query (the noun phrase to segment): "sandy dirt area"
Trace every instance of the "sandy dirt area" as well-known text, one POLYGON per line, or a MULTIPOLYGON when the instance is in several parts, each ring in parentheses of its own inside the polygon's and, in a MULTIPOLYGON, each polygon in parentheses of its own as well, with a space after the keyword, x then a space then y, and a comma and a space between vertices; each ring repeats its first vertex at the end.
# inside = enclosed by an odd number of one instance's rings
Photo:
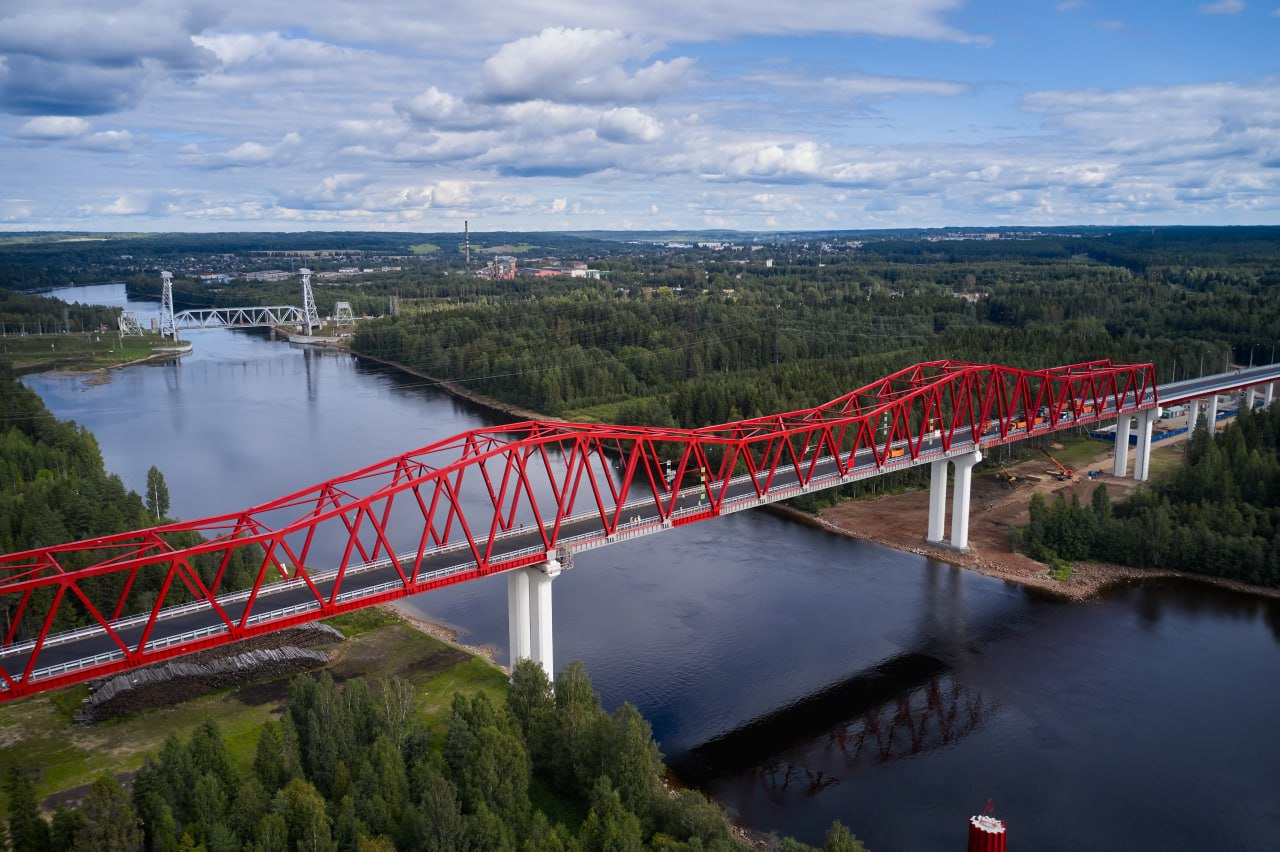
MULTIPOLYGON (((992 473, 973 477, 968 553, 926 542, 929 496, 927 491, 910 492, 866 501, 847 502, 823 511, 814 521, 830 531, 919 554, 1005 580, 1075 600, 1085 600, 1114 585, 1156 577, 1187 577, 1262 595, 1280 596, 1280 591, 1167 570, 1152 570, 1094 563, 1075 563, 1068 580, 1053 580, 1047 566, 1009 549, 1009 531, 1028 524, 1030 498, 1037 492, 1050 499, 1058 492, 1075 495, 1087 506, 1097 485, 1105 483, 1113 501, 1121 500, 1138 485, 1133 479, 1112 477, 1112 453, 1106 449, 1079 471, 1076 481, 1061 482, 1049 473, 1048 459, 1028 460, 1006 468, 1017 478, 1012 483, 992 473), (1096 479, 1088 479, 1088 470, 1101 470, 1096 479)), ((952 500, 948 489, 948 511, 952 500)), ((1163 452, 1177 451, 1168 446, 1163 452)), ((946 530, 950 530, 949 511, 946 530)))

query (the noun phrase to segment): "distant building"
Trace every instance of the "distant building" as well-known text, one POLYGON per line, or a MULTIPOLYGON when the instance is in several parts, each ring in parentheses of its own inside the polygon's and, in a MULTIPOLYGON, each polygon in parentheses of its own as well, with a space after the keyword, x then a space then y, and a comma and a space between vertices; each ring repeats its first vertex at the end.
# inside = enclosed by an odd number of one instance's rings
POLYGON ((253 281, 268 282, 282 281, 287 280, 293 277, 293 273, 281 270, 265 270, 245 273, 243 277, 247 280, 253 281))
POLYGON ((597 280, 601 279, 603 273, 599 270, 589 268, 585 262, 575 262, 565 265, 544 266, 527 269, 526 273, 536 277, 563 277, 593 279, 597 280))
POLYGON ((514 256, 503 255, 494 257, 480 272, 481 276, 489 277, 495 280, 514 280, 517 269, 517 261, 514 256))

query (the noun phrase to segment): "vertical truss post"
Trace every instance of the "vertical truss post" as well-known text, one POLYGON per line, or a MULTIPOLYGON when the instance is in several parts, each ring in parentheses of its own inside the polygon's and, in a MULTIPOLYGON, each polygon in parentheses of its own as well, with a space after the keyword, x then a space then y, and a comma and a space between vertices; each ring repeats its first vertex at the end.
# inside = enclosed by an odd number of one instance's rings
POLYGON ((162 296, 159 322, 161 335, 176 340, 177 336, 176 330, 173 293, 172 288, 172 273, 168 271, 162 271, 162 296))
POLYGON ((305 331, 308 335, 314 329, 318 329, 321 325, 316 306, 311 281, 311 269, 302 267, 300 271, 303 296, 303 323, 305 327, 305 331))

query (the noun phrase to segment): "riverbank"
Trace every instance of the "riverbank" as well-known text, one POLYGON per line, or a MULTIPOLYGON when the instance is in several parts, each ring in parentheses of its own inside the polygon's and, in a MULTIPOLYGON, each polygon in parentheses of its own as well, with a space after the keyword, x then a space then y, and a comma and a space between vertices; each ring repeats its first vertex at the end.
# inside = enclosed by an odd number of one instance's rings
POLYGON ((400 363, 382 359, 362 353, 351 351, 354 356, 376 363, 391 367, 408 374, 425 380, 454 396, 464 399, 493 412, 520 420, 537 420, 555 422, 567 422, 561 418, 553 417, 500 401, 468 389, 456 382, 433 376, 400 363))
POLYGON ((109 371, 148 362, 182 357, 191 351, 193 345, 188 342, 175 343, 151 334, 149 342, 146 338, 127 338, 120 340, 113 334, 73 334, 18 337, 7 336, 0 345, 0 359, 10 362, 16 375, 46 372, 68 375, 104 374, 109 371))
POLYGON ((443 624, 427 621, 410 614, 393 603, 379 604, 376 608, 421 632, 455 648, 482 659, 509 674, 510 666, 502 666, 496 663, 496 649, 488 645, 468 645, 459 641, 460 632, 456 629, 443 624))
MULTIPOLYGON (((966 552, 925 542, 924 533, 928 515, 929 494, 926 490, 889 495, 870 500, 844 502, 815 515, 781 506, 788 514, 831 532, 931 558, 1063 598, 1078 601, 1087 600, 1111 588, 1158 578, 1175 578, 1191 580, 1254 595, 1280 598, 1280 590, 1215 577, 1168 569, 1148 569, 1104 563, 1072 563, 1070 576, 1059 581, 1050 575, 1050 567, 1010 549, 1009 532, 1029 524, 1029 504, 1036 493, 1051 501, 1059 492, 1068 498, 1074 496, 1087 506, 1096 487, 1105 483, 1113 500, 1122 499, 1139 486, 1135 480, 1100 472, 1096 479, 1083 478, 1077 482, 1060 482, 1045 473, 1043 461, 1031 460, 1008 468, 1018 479, 1012 483, 991 475, 974 477, 971 492, 969 548, 966 552)), ((1112 458, 1110 450, 1102 450, 1086 468, 1110 471, 1112 458)), ((1166 445, 1155 452, 1175 457, 1181 449, 1166 445)))

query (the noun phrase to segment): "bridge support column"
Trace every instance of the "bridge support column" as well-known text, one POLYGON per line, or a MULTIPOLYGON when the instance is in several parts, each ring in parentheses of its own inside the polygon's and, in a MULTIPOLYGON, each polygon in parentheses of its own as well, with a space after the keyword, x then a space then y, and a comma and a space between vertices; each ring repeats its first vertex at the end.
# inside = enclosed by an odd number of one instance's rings
POLYGON ((531 658, 530 609, 530 600, 529 575, 526 569, 516 569, 508 573, 509 659, 512 669, 519 660, 531 658))
POLYGON ((948 474, 948 459, 941 459, 931 463, 930 472, 930 496, 927 541, 935 543, 943 543, 946 504, 946 489, 948 474))
POLYGON ((1218 395, 1215 393, 1209 397, 1206 413, 1206 424, 1211 436, 1216 433, 1216 427, 1218 408, 1218 395))
POLYGON ((980 450, 975 450, 971 455, 954 458, 955 472, 953 491, 953 501, 950 545, 959 550, 967 550, 970 499, 972 472, 973 467, 983 459, 980 450))
POLYGON ((1148 479, 1153 427, 1156 417, 1156 408, 1141 411, 1137 416, 1137 443, 1134 466, 1134 480, 1139 481, 1144 481, 1148 479))
POLYGON ((551 582, 561 573, 562 567, 558 560, 550 559, 541 565, 508 571, 508 592, 510 659, 512 668, 522 659, 532 659, 544 668, 549 678, 554 678, 554 664, 552 598, 551 582))
POLYGON ((1252 411, 1255 402, 1256 392, 1256 387, 1252 386, 1246 389, 1244 400, 1244 407, 1252 411))
POLYGON ((541 666, 549 679, 554 682, 555 674, 553 646, 552 595, 551 583, 561 572, 561 565, 556 559, 550 559, 545 563, 535 569, 530 569, 531 601, 532 659, 541 666))
POLYGON ((1264 387, 1263 396, 1263 406, 1268 408, 1272 404, 1273 396, 1274 382, 1267 382, 1264 387))
POLYGON ((1130 430, 1132 419, 1128 414, 1117 419, 1116 425, 1113 476, 1118 477, 1124 477, 1127 473, 1130 430))
POLYGON ((1188 418, 1187 422, 1188 434, 1194 433, 1198 421, 1199 413, 1199 400, 1193 399, 1188 401, 1188 418))

